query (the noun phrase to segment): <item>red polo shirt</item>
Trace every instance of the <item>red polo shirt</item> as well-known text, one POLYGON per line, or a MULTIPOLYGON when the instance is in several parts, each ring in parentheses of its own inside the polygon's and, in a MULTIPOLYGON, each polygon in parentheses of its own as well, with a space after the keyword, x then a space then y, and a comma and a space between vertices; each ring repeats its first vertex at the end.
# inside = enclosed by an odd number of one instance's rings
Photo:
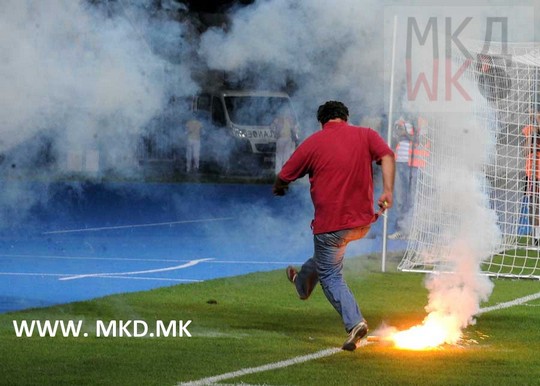
POLYGON ((329 122, 324 125, 322 130, 315 133, 303 141, 283 167, 279 174, 279 178, 286 182, 291 182, 308 174, 311 186, 310 190, 315 212, 312 223, 313 233, 317 234, 353 228, 370 224, 374 215, 373 192, 372 163, 380 160, 384 155, 393 155, 392 151, 378 133, 369 128, 352 126, 345 122, 329 122))

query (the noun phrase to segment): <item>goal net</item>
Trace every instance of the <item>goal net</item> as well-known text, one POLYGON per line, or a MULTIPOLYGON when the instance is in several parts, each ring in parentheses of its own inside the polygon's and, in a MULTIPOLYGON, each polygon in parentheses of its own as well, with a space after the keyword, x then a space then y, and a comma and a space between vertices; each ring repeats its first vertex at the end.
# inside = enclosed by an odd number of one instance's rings
POLYGON ((425 166, 418 169, 413 214, 407 250, 399 266, 402 271, 442 271, 455 269, 448 257, 455 253, 456 245, 464 237, 469 237, 470 244, 479 248, 473 252, 481 255, 480 268, 483 273, 498 276, 540 278, 540 248, 539 197, 540 163, 534 162, 534 155, 538 152, 540 157, 540 46, 531 44, 509 44, 485 50, 483 44, 469 48, 472 58, 453 57, 454 64, 466 68, 464 76, 470 82, 471 110, 466 113, 425 114, 425 127, 420 127, 418 147, 429 152, 425 166))

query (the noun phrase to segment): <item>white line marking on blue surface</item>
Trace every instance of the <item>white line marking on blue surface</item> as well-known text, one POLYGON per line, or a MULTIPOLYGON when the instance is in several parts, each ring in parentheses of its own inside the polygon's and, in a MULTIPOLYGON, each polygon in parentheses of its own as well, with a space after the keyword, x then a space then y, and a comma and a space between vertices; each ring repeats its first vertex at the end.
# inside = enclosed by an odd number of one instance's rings
POLYGON ((82 274, 69 276, 60 278, 59 280, 72 280, 93 277, 121 276, 125 276, 142 274, 163 272, 177 270, 187 268, 198 264, 205 261, 211 260, 213 259, 199 259, 197 260, 192 260, 184 264, 179 265, 175 266, 156 269, 137 271, 122 272, 102 273, 82 274))
POLYGON ((123 225, 119 226, 100 227, 86 228, 74 229, 62 230, 50 231, 42 232, 43 235, 52 234, 79 233, 77 232, 92 232, 110 230, 126 229, 148 227, 170 226, 180 224, 221 221, 232 220, 235 218, 233 217, 223 217, 221 218, 212 218, 204 219, 188 220, 169 222, 152 223, 142 224, 123 225))
POLYGON ((28 272, 0 272, 0 275, 13 276, 54 276, 58 277, 65 276, 65 274, 53 273, 48 273, 28 272))
POLYGON ((123 261, 129 261, 152 262, 187 262, 191 260, 185 259, 167 259, 159 258, 155 259, 149 258, 134 258, 112 257, 83 256, 68 256, 46 255, 33 255, 11 254, 0 254, 0 257, 14 258, 39 259, 50 259, 73 260, 84 260, 123 261))
MULTIPOLYGON (((165 281, 195 283, 205 281, 200 279, 181 279, 169 278, 151 277, 129 276, 119 276, 110 275, 101 277, 99 278, 112 279, 141 280, 146 280, 165 281)), ((55 277, 65 277, 67 274, 53 273, 43 273, 21 272, 0 272, 0 276, 24 276, 55 277)))
POLYGON ((273 265, 271 264, 278 265, 301 265, 305 263, 306 262, 289 262, 281 261, 283 262, 275 261, 256 261, 234 260, 214 260, 216 261, 212 261, 212 263, 225 264, 254 264, 273 265))
MULTIPOLYGON (((0 257, 15 258, 40 259, 51 259, 74 260, 88 260, 121 261, 130 261, 153 262, 187 262, 192 261, 187 259, 170 259, 158 258, 154 259, 150 258, 133 258, 111 257, 81 256, 67 256, 45 255, 33 255, 11 254, 0 254, 0 257)), ((212 264, 216 263, 221 264, 241 264, 270 265, 301 265, 305 262, 272 261, 260 261, 238 260, 218 260, 214 258, 205 259, 212 262, 212 264)))
POLYGON ((152 277, 130 276, 120 276, 108 275, 106 276, 100 276, 97 278, 114 279, 136 280, 159 281, 184 282, 189 283, 197 283, 202 282, 205 280, 195 279, 182 279, 166 278, 152 277))

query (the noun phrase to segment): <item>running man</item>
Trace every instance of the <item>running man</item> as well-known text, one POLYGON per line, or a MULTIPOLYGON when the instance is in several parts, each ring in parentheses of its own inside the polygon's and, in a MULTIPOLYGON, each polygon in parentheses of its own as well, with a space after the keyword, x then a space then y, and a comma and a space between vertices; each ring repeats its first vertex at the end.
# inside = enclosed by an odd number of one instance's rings
POLYGON ((348 125, 349 110, 343 103, 336 101, 329 101, 318 108, 317 118, 323 128, 309 137, 300 145, 285 164, 278 175, 273 187, 273 195, 284 196, 290 183, 308 174, 311 186, 311 196, 315 211, 311 226, 314 234, 314 256, 307 260, 298 272, 294 267, 287 267, 287 278, 294 284, 299 298, 304 300, 309 297, 315 286, 319 281, 326 297, 340 315, 348 336, 342 347, 344 350, 355 351, 359 342, 368 332, 368 326, 352 293, 344 280, 342 272, 346 245, 351 241, 360 239, 366 235, 375 218, 374 209, 372 167, 373 161, 382 166, 383 191, 378 200, 379 207, 386 209, 392 207, 395 166, 394 153, 376 131, 369 128, 348 125))

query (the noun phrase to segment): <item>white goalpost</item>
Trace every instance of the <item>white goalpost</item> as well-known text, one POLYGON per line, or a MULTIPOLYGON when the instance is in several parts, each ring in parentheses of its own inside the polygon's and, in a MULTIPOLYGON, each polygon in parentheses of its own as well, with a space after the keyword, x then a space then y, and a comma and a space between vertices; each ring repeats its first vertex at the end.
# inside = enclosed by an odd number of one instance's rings
POLYGON ((472 58, 461 56, 452 58, 456 65, 466 67, 464 76, 469 80, 474 89, 470 114, 426 114, 427 124, 420 131, 419 147, 430 152, 425 167, 418 170, 414 211, 407 250, 398 268, 402 270, 427 272, 451 270, 446 257, 454 247, 456 236, 464 234, 464 227, 470 237, 481 238, 487 233, 485 227, 491 227, 490 222, 475 221, 479 215, 475 208, 479 206, 493 214, 492 222, 498 233, 497 242, 483 244, 489 246, 480 268, 482 273, 495 276, 540 279, 540 232, 539 185, 540 169, 533 156, 537 153, 540 159, 540 46, 534 43, 495 45, 491 43, 487 50, 483 42, 468 48, 472 58), (465 192, 474 192, 477 187, 481 195, 466 196, 465 192), (478 148, 486 150, 485 154, 479 154, 478 148), (465 174, 473 178, 462 179, 465 174))

